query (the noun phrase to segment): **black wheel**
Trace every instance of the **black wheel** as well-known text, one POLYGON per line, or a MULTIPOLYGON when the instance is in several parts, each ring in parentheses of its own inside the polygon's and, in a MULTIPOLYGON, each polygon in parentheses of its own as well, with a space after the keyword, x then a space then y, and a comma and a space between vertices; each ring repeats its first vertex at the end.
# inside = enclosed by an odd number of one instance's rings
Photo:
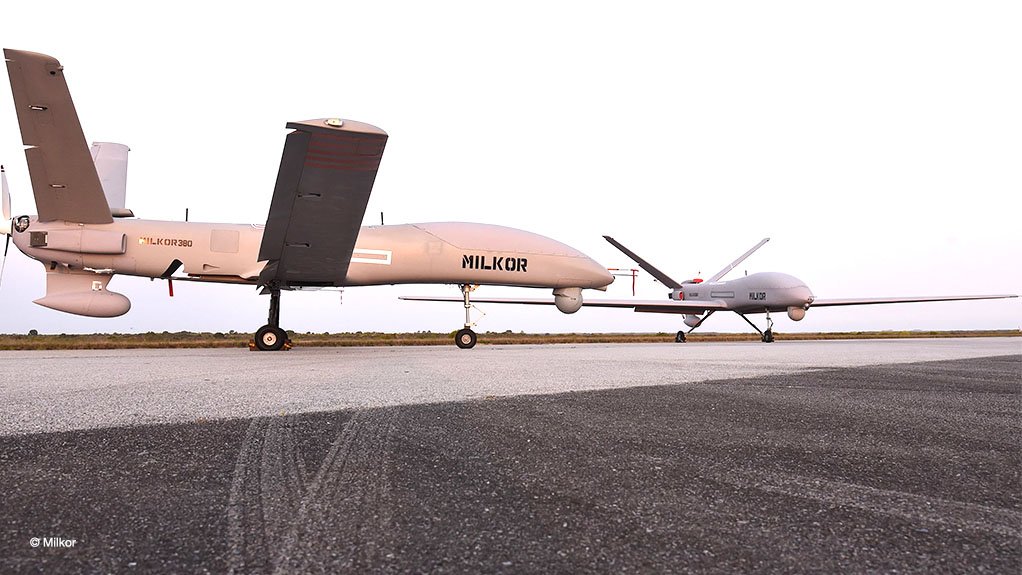
POLYGON ((471 349, 477 343, 477 336, 473 330, 465 328, 458 331, 455 336, 455 342, 458 347, 462 349, 471 349))
POLYGON ((686 336, 684 332, 679 330, 676 334, 675 341, 677 343, 685 343, 686 341, 686 336))
POLYGON ((258 330, 255 335, 255 339, 256 347, 261 351, 277 351, 282 349, 287 341, 287 336, 286 332, 278 327, 274 327, 269 325, 265 325, 258 330))
POLYGON ((774 336, 772 330, 767 329, 763 334, 762 337, 762 341, 765 343, 770 343, 774 342, 774 336))

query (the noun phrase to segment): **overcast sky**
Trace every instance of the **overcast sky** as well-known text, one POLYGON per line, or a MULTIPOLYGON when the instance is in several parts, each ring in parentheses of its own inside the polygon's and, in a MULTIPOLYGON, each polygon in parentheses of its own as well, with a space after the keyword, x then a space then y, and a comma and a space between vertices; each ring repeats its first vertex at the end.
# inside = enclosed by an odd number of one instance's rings
MULTIPOLYGON (((610 234, 675 278, 711 275, 765 236, 773 240, 731 274, 781 270, 803 279, 818 297, 1022 293, 1022 135, 1022 7, 1016 2, 852 2, 606 3, 348 2, 283 3, 271 8, 241 2, 228 9, 215 2, 47 3, 44 10, 28 1, 5 6, 0 26, 4 47, 47 53, 61 60, 87 139, 129 144, 128 206, 142 219, 182 219, 187 207, 193 221, 264 223, 289 121, 336 116, 377 124, 391 135, 365 220, 392 223, 465 221, 501 224, 540 233, 574 246, 608 267, 635 267, 600 236, 610 234)), ((31 304, 45 293, 44 268, 12 247, 0 289, 1 332, 253 331, 265 322, 268 299, 249 287, 176 283, 172 300, 164 283, 118 275, 109 286, 133 300, 131 312, 117 319, 80 318, 31 304)), ((284 294, 281 326, 298 331, 445 331, 460 328, 463 308, 454 304, 397 301, 397 295, 459 294, 453 286, 382 286, 330 292, 284 294)), ((1020 328, 1022 302, 1009 300, 811 310, 801 323, 777 317, 777 331, 1020 328)), ((478 331, 676 331, 681 317, 585 308, 569 317, 551 308, 484 305, 478 331)), ((0 160, 7 166, 15 215, 36 212, 8 83, 0 91, 0 160)), ((742 319, 721 313, 700 328, 709 331, 747 331, 742 319)), ((641 273, 638 297, 663 298, 668 290, 641 273)), ((547 296, 545 291, 486 287, 482 296, 547 296)), ((603 297, 629 297, 631 280, 621 277, 603 297)))

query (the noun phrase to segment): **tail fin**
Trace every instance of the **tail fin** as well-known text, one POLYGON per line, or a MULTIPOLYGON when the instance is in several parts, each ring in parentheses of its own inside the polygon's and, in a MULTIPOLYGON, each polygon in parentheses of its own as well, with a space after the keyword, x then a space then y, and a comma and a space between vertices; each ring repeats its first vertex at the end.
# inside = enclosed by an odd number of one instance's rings
POLYGON ((123 144, 106 142, 93 142, 91 152, 101 184, 113 217, 132 217, 133 213, 125 207, 126 199, 126 184, 129 147, 123 144))

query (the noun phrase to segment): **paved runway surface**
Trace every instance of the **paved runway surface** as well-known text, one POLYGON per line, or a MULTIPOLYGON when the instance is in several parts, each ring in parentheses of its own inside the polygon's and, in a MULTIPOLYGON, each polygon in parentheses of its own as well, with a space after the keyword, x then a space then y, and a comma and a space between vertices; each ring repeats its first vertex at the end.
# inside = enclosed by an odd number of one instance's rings
POLYGON ((0 439, 0 572, 110 571, 223 572, 515 572, 760 571, 811 572, 1018 572, 1022 567, 1022 460, 1022 346, 1018 339, 659 346, 620 345, 485 347, 474 350, 406 349, 302 350, 274 356, 244 352, 9 352, 0 355, 11 376, 1 389, 6 406, 0 439), (47 537, 74 541, 73 547, 47 547, 47 537))

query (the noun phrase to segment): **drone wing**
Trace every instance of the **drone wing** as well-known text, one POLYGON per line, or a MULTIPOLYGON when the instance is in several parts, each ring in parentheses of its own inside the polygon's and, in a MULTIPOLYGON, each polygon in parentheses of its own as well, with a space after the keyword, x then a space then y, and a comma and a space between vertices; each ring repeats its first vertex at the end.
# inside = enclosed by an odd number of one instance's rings
POLYGON ((764 238, 757 244, 734 261, 711 277, 707 282, 712 283, 719 280, 736 267, 771 239, 769 238, 764 238))
POLYGON ((1002 299, 1019 297, 1013 294, 999 294, 997 295, 972 295, 950 296, 910 297, 853 298, 837 299, 814 299, 810 307, 823 307, 903 303, 973 300, 1002 299))
POLYGON ((287 136, 258 258, 267 262, 260 275, 260 284, 285 288, 305 286, 339 286, 343 285, 388 136, 383 130, 367 124, 345 120, 330 119, 288 123, 287 127, 294 130, 287 136))
MULTIPOLYGON (((600 299, 583 299, 582 306, 587 307, 624 308, 643 313, 658 313, 691 314, 700 315, 709 310, 718 311, 729 309, 722 302, 710 301, 691 302, 667 300, 622 300, 600 299)), ((510 304, 529 305, 555 305, 555 300, 546 298, 488 298, 472 297, 471 302, 478 303, 510 304)), ((463 298, 457 297, 433 296, 402 296, 398 299, 414 301, 435 301, 463 303, 463 298)))
POLYGON ((111 212, 86 141, 59 61, 47 55, 24 51, 4 49, 15 104, 37 207, 39 220, 44 222, 58 220, 89 224, 103 224, 112 222, 111 212))
POLYGON ((643 269, 650 274, 667 287, 674 289, 680 289, 682 284, 673 279, 663 272, 645 260, 611 237, 604 235, 604 239, 621 251, 634 261, 643 269))

